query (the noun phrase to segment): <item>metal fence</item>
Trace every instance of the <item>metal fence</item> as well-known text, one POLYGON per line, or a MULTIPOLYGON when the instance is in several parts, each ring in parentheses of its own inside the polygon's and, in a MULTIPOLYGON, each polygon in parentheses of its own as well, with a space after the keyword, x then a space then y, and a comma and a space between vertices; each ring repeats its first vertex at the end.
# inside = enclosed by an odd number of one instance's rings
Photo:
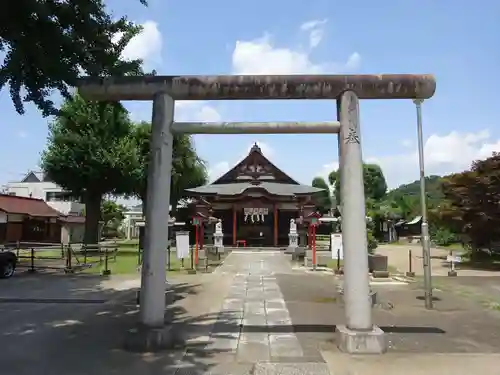
POLYGON ((60 270, 66 273, 72 273, 95 267, 100 267, 104 275, 110 275, 109 262, 115 262, 119 246, 115 243, 97 244, 93 245, 50 243, 24 242, 4 244, 4 248, 15 253, 18 259, 17 268, 24 268, 31 272, 35 272, 38 270, 60 270))

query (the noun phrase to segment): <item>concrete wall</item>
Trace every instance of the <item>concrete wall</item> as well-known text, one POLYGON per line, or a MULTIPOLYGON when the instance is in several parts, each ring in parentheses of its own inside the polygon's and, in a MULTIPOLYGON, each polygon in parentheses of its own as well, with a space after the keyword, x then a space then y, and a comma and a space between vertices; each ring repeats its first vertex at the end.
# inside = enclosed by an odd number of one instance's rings
MULTIPOLYGON (((6 185, 6 193, 18 196, 35 198, 47 201, 47 193, 52 192, 64 192, 64 190, 53 182, 11 182, 6 185)), ((75 215, 79 215, 83 213, 85 205, 81 203, 72 201, 48 201, 47 203, 53 208, 65 215, 71 214, 75 215)))
POLYGON ((124 213, 124 219, 121 226, 125 233, 127 239, 133 239, 139 237, 139 229, 136 224, 139 221, 144 221, 144 217, 142 216, 142 212, 129 211, 124 213))
POLYGON ((84 238, 85 229, 85 225, 82 223, 67 223, 61 226, 61 241, 63 244, 76 243, 82 243, 84 238))

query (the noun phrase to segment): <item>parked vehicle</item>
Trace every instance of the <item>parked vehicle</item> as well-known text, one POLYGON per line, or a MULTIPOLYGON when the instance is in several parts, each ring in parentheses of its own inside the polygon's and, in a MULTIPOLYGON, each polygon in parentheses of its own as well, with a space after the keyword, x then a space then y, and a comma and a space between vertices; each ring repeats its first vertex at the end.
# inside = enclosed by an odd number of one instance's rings
POLYGON ((0 279, 6 279, 11 277, 14 275, 18 260, 16 254, 8 250, 0 249, 0 279))

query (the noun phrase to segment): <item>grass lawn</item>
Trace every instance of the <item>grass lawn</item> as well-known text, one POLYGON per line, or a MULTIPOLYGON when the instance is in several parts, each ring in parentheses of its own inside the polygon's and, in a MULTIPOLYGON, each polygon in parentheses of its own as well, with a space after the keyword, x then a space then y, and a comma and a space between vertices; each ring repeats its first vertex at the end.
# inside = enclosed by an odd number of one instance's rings
POLYGON ((335 270, 339 267, 341 268, 343 267, 343 263, 342 259, 338 261, 336 260, 338 259, 332 259, 328 261, 327 266, 327 267, 332 269, 335 270))
MULTIPOLYGON (((140 264, 138 245, 133 243, 119 243, 115 259, 110 259, 108 263, 108 268, 111 272, 111 274, 129 274, 140 273, 139 262, 140 264)), ((166 266, 167 272, 178 272, 182 270, 182 260, 178 259, 177 260, 175 248, 170 248, 170 262, 166 261, 171 267, 166 266)), ((92 267, 88 268, 83 272, 92 273, 101 273, 105 267, 103 262, 100 264, 96 264, 92 267)), ((191 262, 190 258, 184 259, 184 269, 191 269, 191 262)), ((198 265, 201 266, 201 260, 198 265)))

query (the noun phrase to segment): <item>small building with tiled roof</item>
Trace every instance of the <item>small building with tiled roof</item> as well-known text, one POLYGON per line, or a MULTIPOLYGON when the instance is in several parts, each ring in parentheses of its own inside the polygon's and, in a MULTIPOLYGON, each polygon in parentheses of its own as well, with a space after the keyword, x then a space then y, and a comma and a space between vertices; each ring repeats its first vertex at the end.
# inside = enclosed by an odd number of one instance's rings
POLYGON ((289 240, 288 236, 291 218, 296 220, 304 215, 303 209, 305 205, 311 204, 313 195, 323 189, 301 184, 281 170, 265 157, 260 147, 256 143, 245 158, 223 175, 208 185, 187 189, 190 195, 199 200, 192 205, 193 215, 201 217, 207 213, 198 212, 201 206, 208 208, 209 214, 222 220, 225 245, 236 245, 238 241, 243 241, 249 246, 253 245, 262 246, 286 246, 289 240))
POLYGON ((83 232, 85 218, 81 216, 64 215, 47 204, 44 200, 40 199, 16 196, 5 194, 0 194, 0 243, 30 242, 35 243, 60 243, 66 237, 69 239, 70 232, 78 231, 83 232))

